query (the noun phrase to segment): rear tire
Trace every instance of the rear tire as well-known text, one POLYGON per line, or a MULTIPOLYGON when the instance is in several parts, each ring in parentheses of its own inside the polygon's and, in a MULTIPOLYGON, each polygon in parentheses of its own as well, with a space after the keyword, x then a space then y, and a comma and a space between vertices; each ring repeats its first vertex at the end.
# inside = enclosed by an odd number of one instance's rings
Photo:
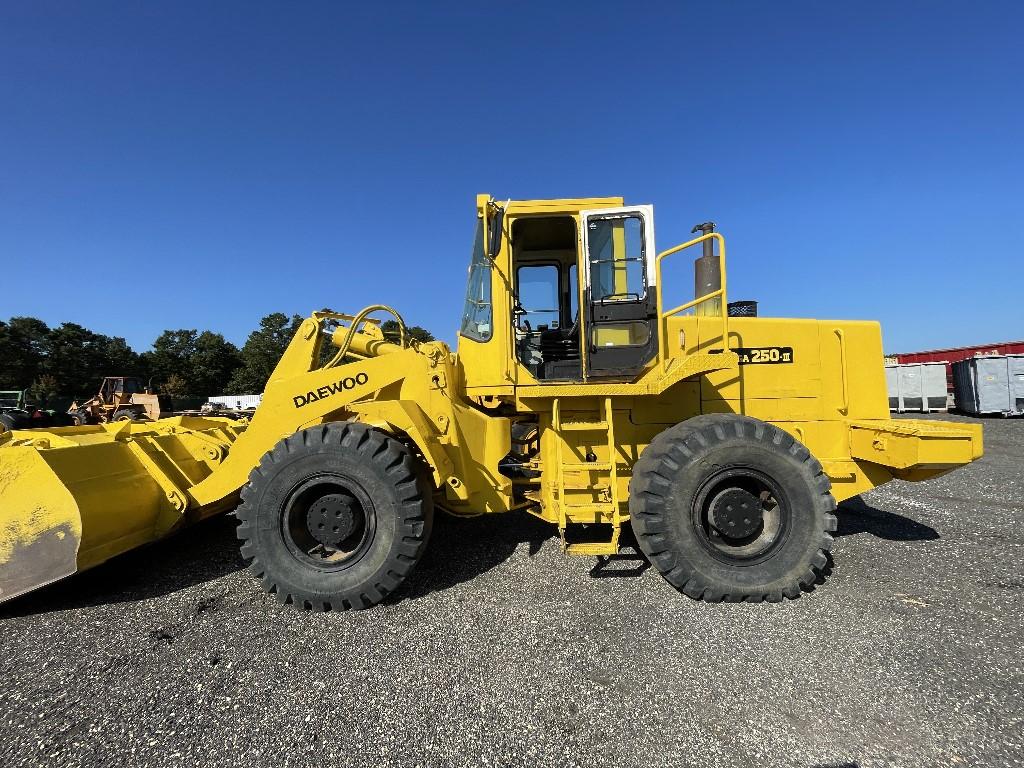
POLYGON ((140 421, 144 419, 144 416, 138 412, 130 409, 119 409, 112 414, 111 421, 115 422, 124 421, 140 421))
POLYGON ((342 422, 317 426, 297 433, 279 442, 250 474, 249 483, 242 489, 237 534, 249 569, 281 602, 319 611, 366 608, 376 604, 399 587, 422 556, 433 524, 431 498, 407 445, 363 424, 342 422))
POLYGON ((837 522, 830 481, 808 449, 779 427, 748 417, 734 414, 712 414, 690 419, 659 434, 644 451, 636 464, 630 486, 630 517, 640 548, 671 584, 692 598, 710 601, 777 602, 813 589, 826 568, 837 522))

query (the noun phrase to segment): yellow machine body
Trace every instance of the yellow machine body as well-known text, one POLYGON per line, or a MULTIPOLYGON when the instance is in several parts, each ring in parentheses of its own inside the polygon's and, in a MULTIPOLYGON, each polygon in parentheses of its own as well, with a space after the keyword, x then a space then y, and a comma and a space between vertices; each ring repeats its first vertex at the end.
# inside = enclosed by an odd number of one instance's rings
POLYGON ((231 509, 262 456, 299 430, 332 421, 360 421, 410 444, 433 484, 435 503, 455 515, 474 515, 524 509, 558 526, 567 553, 600 556, 617 552, 621 527, 628 521, 629 482, 636 460, 657 434, 698 414, 740 413, 777 425, 801 442, 821 462, 838 502, 896 478, 918 481, 942 474, 982 456, 980 426, 889 418, 878 323, 728 316, 725 239, 714 231, 657 253, 650 206, 625 207, 620 197, 496 203, 484 194, 477 197, 477 234, 457 354, 444 343, 386 339, 370 312, 389 308, 373 305, 356 316, 320 311, 304 320, 269 381, 252 421, 180 418, 0 434, 0 601, 91 566, 211 514, 231 509), (681 306, 664 307, 662 262, 696 247, 717 257, 721 284, 681 306), (523 269, 557 269, 558 308, 528 309, 520 304, 529 286, 523 269), (604 533, 577 542, 569 535, 574 526, 596 526, 604 533), (541 311, 563 319, 533 326, 541 311), (508 471, 509 455, 517 456, 515 473, 508 471))

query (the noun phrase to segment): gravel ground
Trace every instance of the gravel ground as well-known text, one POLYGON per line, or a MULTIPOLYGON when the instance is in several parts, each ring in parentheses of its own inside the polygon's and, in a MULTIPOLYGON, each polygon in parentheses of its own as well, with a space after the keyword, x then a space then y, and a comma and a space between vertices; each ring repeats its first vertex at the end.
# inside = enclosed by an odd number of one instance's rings
POLYGON ((0 608, 0 765, 423 765, 815 766, 1024 765, 1024 534, 1024 420, 985 420, 987 457, 964 470, 924 484, 894 483, 841 506, 834 569, 825 586, 795 602, 773 605, 706 605, 676 594, 642 559, 613 562, 605 574, 591 574, 592 561, 564 557, 547 526, 519 514, 463 521, 441 518, 425 561, 397 599, 366 612, 318 615, 279 606, 242 568, 229 518, 216 521, 0 608))

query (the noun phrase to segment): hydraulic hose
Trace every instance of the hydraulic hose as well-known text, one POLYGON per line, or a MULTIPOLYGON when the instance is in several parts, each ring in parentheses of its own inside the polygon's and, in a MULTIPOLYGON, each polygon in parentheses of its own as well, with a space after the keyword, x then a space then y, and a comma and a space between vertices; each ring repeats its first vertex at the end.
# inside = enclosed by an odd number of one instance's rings
POLYGON ((385 311, 394 316, 399 327, 399 343, 402 348, 407 347, 407 330, 403 318, 396 310, 386 305, 379 304, 369 306, 360 311, 353 320, 338 351, 325 366, 329 368, 338 364, 346 355, 351 345, 354 335, 359 327, 371 313, 378 311, 385 311))

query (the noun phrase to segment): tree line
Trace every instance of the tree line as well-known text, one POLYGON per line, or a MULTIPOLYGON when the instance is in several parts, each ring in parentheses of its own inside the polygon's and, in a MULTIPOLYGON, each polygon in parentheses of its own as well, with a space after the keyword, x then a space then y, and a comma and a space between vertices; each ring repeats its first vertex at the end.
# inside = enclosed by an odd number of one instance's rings
MULTIPOLYGON (((303 319, 298 315, 273 313, 264 317, 240 349, 221 334, 208 330, 186 329, 166 330, 157 337, 150 350, 138 353, 122 337, 99 334, 76 323, 64 322, 54 328, 34 317, 13 317, 0 323, 0 390, 28 390, 32 398, 40 403, 92 397, 105 376, 133 375, 151 383, 155 391, 177 399, 201 399, 216 395, 253 394, 262 392, 275 366, 303 319)), ((420 341, 433 340, 431 332, 413 325, 409 334, 420 341)), ((381 326, 388 337, 396 337, 397 323, 390 321, 381 326)))

